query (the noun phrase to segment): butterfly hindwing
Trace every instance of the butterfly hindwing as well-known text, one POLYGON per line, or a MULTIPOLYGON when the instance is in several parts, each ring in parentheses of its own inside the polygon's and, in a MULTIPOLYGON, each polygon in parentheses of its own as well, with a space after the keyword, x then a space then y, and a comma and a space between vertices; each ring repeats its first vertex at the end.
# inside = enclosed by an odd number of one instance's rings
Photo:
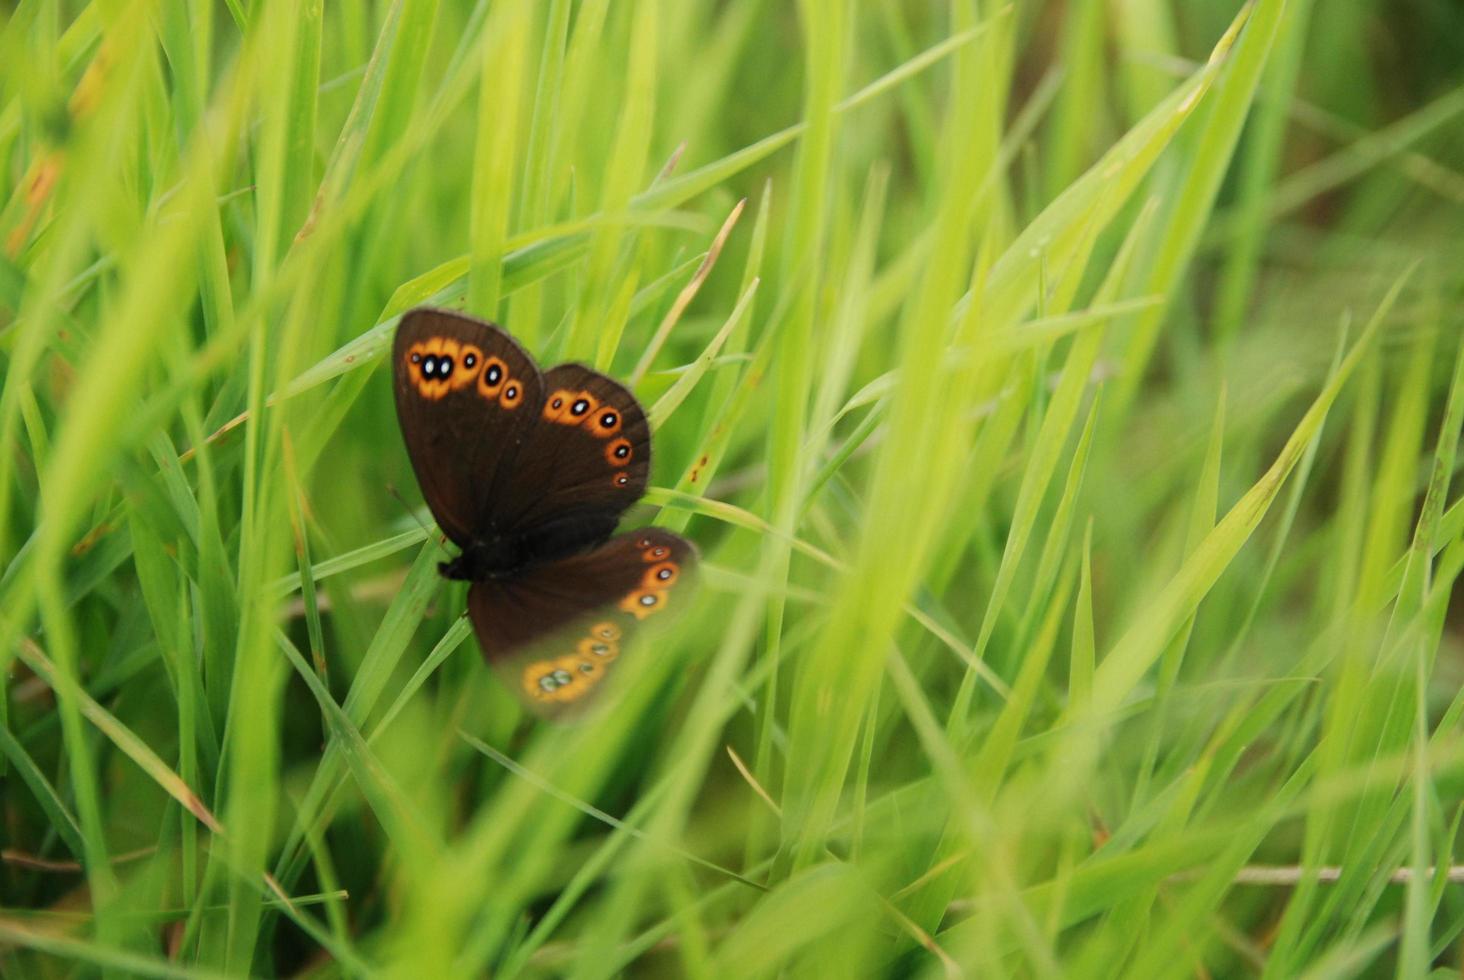
POLYGON ((617 536, 591 551, 538 566, 512 578, 473 583, 468 592, 468 611, 484 655, 515 695, 537 713, 553 717, 575 712, 598 698, 613 663, 641 627, 682 604, 696 560, 696 549, 685 539, 659 528, 647 528, 617 536))
POLYGON ((459 546, 467 546, 492 520, 492 502, 515 485, 515 462, 543 401, 543 380, 531 357, 504 331, 489 323, 446 310, 419 308, 405 314, 397 328, 393 348, 393 377, 398 418, 411 462, 429 507, 442 530, 459 546))

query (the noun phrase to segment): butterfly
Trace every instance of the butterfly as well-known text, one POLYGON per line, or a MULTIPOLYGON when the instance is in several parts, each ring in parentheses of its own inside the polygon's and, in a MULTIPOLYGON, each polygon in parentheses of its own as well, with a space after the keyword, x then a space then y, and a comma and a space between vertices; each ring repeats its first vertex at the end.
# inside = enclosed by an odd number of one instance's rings
POLYGON ((467 612, 485 658, 515 694, 535 712, 552 718, 583 707, 599 691, 620 652, 643 623, 684 602, 697 554, 693 544, 676 534, 651 526, 615 536, 621 515, 644 494, 650 468, 651 436, 644 410, 625 387, 586 366, 569 362, 541 372, 529 354, 500 326, 447 310, 420 307, 404 314, 396 330, 392 355, 396 410, 407 451, 426 502, 442 531, 461 551, 438 568, 447 579, 468 581, 467 612))

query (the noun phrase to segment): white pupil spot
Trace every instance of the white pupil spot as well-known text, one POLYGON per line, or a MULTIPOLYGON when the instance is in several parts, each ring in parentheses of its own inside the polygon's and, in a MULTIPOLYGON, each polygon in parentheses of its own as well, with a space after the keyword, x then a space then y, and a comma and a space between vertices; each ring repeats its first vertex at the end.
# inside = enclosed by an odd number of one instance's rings
POLYGON ((551 676, 561 686, 569 684, 572 680, 572 676, 564 669, 556 669, 551 676))
POLYGON ((670 578, 672 573, 669 569, 663 569, 658 573, 657 577, 662 580, 666 580, 670 578))
POLYGON ((581 672, 587 674, 593 673, 594 669, 593 665, 588 662, 582 662, 578 665, 581 672))
POLYGON ((509 399, 513 399, 517 397, 517 387, 511 386, 506 390, 506 395, 509 399))
POLYGON ((410 358, 411 362, 415 364, 421 362, 421 355, 418 353, 413 353, 410 358))
POLYGON ((476 357, 472 354, 465 355, 464 362, 465 366, 469 368, 473 367, 476 363, 476 357))
POLYGON ((428 357, 422 365, 422 373, 426 376, 430 377, 434 375, 436 370, 436 358, 428 357))
POLYGON ((617 418, 614 413, 606 413, 600 420, 602 426, 606 428, 612 427, 616 422, 617 418))
POLYGON ((453 360, 449 357, 444 357, 440 359, 439 368, 441 376, 445 378, 451 375, 453 368, 453 360))
POLYGON ((555 409, 562 407, 563 401, 559 398, 555 398, 551 406, 555 409))
POLYGON ((603 656, 609 652, 608 646, 602 643, 599 643, 592 645, 592 650, 595 654, 603 656))
POLYGON ((503 375, 497 365, 494 366, 490 367, 487 373, 487 379, 490 384, 497 384, 503 375))
POLYGON ((657 601, 655 596, 647 595, 642 597, 639 601, 641 605, 646 607, 653 606, 657 601))
POLYGON ((571 413, 578 416, 586 413, 589 407, 587 400, 581 399, 575 402, 571 407, 571 413))
POLYGON ((621 444, 615 451, 616 458, 625 458, 629 453, 629 447, 621 444))

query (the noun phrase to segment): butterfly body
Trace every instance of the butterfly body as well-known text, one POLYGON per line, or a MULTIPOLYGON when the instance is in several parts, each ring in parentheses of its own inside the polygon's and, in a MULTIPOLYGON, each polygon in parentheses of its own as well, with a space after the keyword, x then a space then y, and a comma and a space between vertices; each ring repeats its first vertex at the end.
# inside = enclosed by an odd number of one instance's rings
POLYGON ((685 587, 678 584, 696 561, 695 549, 681 537, 655 528, 614 536, 621 515, 643 494, 650 471, 650 430, 641 406, 625 387, 581 364, 564 364, 541 372, 527 353, 500 327, 450 311, 421 308, 403 315, 393 344, 393 374, 398 418, 418 482, 440 528, 462 551, 438 567, 445 578, 470 582, 467 608, 486 658, 528 705, 543 714, 560 715, 598 689, 607 668, 644 619, 665 609, 685 587))
POLYGON ((556 561, 604 543, 614 532, 617 522, 615 518, 602 515, 586 515, 560 521, 529 534, 507 535, 495 532, 473 539, 463 545, 461 554, 450 561, 439 563, 439 570, 446 579, 463 581, 481 581, 516 578, 535 566, 556 561))
POLYGON ((465 547, 459 555, 449 561, 439 563, 438 568, 444 578, 459 581, 484 581, 502 578, 510 578, 532 564, 532 559, 518 540, 495 535, 485 540, 474 540, 465 547))

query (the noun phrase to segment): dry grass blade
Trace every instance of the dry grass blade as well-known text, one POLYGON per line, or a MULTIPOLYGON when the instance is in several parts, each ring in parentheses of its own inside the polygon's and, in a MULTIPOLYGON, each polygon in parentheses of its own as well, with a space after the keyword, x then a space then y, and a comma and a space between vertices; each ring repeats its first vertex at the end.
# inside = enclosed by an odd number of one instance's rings
POLYGON ((629 376, 631 388, 636 387, 647 372, 669 337, 671 332, 706 280, 720 255, 727 239, 744 209, 746 202, 745 198, 739 200, 722 224, 696 271, 677 296, 656 330, 629 376))

